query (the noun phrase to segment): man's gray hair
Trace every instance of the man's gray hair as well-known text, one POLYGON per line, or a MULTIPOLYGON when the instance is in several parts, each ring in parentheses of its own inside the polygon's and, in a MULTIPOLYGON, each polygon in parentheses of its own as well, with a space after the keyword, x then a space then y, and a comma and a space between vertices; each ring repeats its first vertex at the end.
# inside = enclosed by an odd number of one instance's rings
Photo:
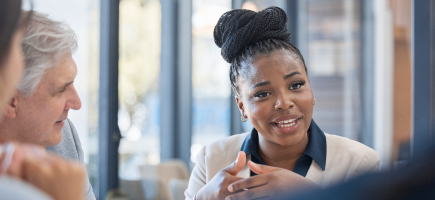
POLYGON ((28 96, 32 96, 46 71, 47 70, 60 64, 62 56, 74 53, 77 48, 77 42, 75 32, 64 22, 56 21, 51 19, 45 14, 34 12, 28 25, 23 41, 23 48, 26 66, 23 77, 18 86, 18 91, 28 96))

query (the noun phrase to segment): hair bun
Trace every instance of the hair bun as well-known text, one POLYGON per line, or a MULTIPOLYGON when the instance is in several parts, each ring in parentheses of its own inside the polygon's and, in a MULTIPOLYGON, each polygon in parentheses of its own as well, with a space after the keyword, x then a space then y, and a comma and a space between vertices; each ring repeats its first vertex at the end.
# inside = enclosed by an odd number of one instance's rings
POLYGON ((290 43, 290 34, 287 29, 286 25, 287 19, 286 13, 280 7, 270 7, 257 13, 251 10, 237 9, 226 12, 220 18, 214 30, 214 39, 217 46, 221 48, 221 55, 226 61, 230 63, 248 46, 262 40, 273 39, 281 40, 290 43))

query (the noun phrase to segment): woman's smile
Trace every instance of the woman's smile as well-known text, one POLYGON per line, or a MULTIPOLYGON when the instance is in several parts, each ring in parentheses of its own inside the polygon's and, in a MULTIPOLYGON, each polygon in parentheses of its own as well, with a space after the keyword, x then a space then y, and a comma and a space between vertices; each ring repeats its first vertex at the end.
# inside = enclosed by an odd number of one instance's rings
POLYGON ((291 134, 295 133, 299 129, 300 125, 302 122, 302 117, 299 115, 283 115, 285 116, 281 116, 273 120, 271 123, 272 126, 278 133, 286 135, 287 134, 291 134))

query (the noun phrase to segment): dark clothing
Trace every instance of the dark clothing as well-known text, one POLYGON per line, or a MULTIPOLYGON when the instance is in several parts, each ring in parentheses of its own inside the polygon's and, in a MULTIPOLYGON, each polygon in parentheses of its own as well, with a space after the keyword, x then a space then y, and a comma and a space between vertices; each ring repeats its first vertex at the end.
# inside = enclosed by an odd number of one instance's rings
POLYGON ((355 200, 365 199, 376 200, 392 199, 396 200, 415 199, 435 199, 435 147, 426 154, 403 166, 392 171, 372 174, 363 176, 338 185, 327 188, 323 190, 311 191, 291 197, 285 198, 286 199, 299 199, 308 200, 329 199, 346 200, 350 199, 355 200))
MULTIPOLYGON (((305 177, 310 167, 313 160, 320 166, 322 170, 325 170, 326 160, 326 138, 324 133, 316 124, 313 119, 308 130, 309 136, 309 141, 307 146, 303 154, 297 161, 295 167, 293 171, 298 174, 305 177)), ((258 152, 259 145, 258 132, 254 127, 251 132, 246 138, 241 148, 241 151, 245 151, 246 155, 251 154, 251 161, 258 164, 265 164, 262 160, 258 152)), ((251 176, 257 175, 251 171, 251 176)))

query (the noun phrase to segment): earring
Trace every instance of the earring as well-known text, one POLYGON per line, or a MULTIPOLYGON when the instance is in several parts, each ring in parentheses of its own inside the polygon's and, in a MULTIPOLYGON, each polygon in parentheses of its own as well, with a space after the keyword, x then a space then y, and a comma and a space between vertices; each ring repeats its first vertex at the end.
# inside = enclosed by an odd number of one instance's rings
POLYGON ((241 117, 241 121, 244 122, 248 121, 247 120, 247 119, 243 114, 241 117))
POLYGON ((316 100, 314 98, 313 105, 315 105, 316 104, 316 100))

